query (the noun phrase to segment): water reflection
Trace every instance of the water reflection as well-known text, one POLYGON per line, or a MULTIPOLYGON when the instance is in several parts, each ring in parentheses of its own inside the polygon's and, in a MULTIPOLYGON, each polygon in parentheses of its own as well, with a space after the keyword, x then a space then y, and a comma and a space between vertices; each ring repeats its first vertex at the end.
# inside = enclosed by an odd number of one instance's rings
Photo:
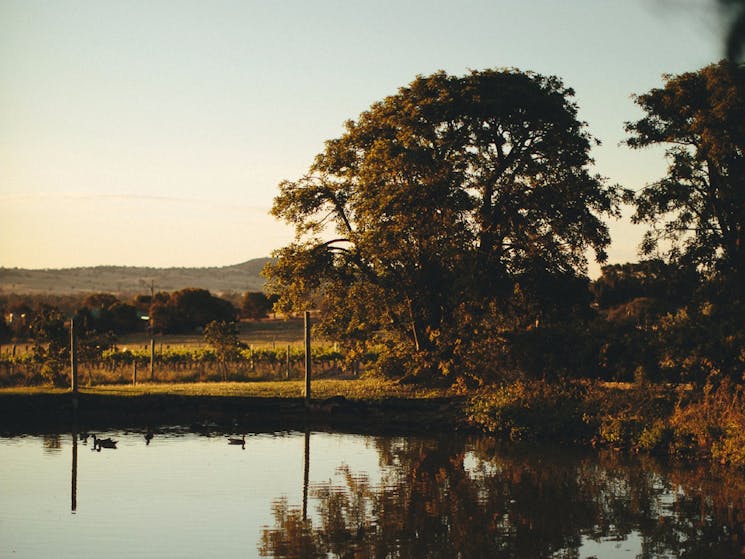
POLYGON ((304 522, 307 521, 307 511, 308 499, 309 481, 310 459, 310 432, 306 429, 304 433, 304 464, 303 487, 302 510, 302 517, 304 522))
POLYGON ((77 476, 78 454, 77 450, 78 438, 75 425, 72 432, 72 453, 71 476, 71 510, 74 514, 77 509, 77 476))
POLYGON ((745 477, 704 468, 667 467, 649 458, 526 447, 501 447, 489 438, 372 437, 313 432, 246 434, 246 453, 227 443, 228 433, 215 429, 202 433, 159 427, 113 432, 95 428, 96 437, 119 440, 117 451, 80 452, 90 447, 85 431, 73 426, 71 434, 61 436, 0 438, 0 496, 0 556, 37 557, 94 557, 100 549, 118 549, 121 556, 157 556, 286 557, 423 557, 608 558, 633 557, 727 558, 745 556, 745 477), (45 450, 58 445, 64 452, 45 450), (88 546, 93 533, 98 544, 88 546))
POLYGON ((309 492, 315 509, 309 516, 305 490, 301 509, 291 506, 286 497, 278 498, 272 505, 274 525, 263 530, 259 550, 263 557, 487 557, 587 557, 593 548, 602 553, 617 548, 619 542, 634 542, 625 557, 735 557, 745 553, 745 489, 741 480, 715 481, 704 471, 665 472, 655 461, 626 461, 616 454, 593 455, 582 458, 561 452, 535 453, 501 450, 488 438, 465 441, 452 438, 433 440, 376 438, 383 474, 381 483, 372 484, 367 474, 341 465, 332 481, 313 484, 309 492))
POLYGON ((43 448, 44 452, 49 453, 55 453, 61 451, 61 438, 59 434, 48 434, 43 436, 43 448))

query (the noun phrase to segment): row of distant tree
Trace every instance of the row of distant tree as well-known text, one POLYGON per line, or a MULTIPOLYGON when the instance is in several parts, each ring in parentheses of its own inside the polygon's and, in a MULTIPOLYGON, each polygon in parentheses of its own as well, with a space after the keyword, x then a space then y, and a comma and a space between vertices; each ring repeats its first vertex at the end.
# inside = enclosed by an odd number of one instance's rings
POLYGON ((151 327, 155 333, 188 333, 200 330, 212 321, 232 322, 242 318, 255 320, 267 317, 272 309, 272 300, 261 292, 246 292, 242 295, 233 295, 228 298, 219 297, 204 289, 189 288, 171 292, 158 292, 153 295, 137 295, 127 302, 110 293, 93 293, 82 295, 55 296, 26 294, 0 295, 0 309, 3 319, 0 323, 0 340, 6 342, 17 340, 32 339, 39 336, 39 330, 45 322, 74 318, 81 329, 86 332, 109 333, 116 335, 145 331, 151 327))
POLYGON ((30 356, 34 374, 59 387, 68 384, 68 367, 70 359, 70 328, 74 321, 79 362, 91 363, 100 359, 104 353, 115 345, 119 335, 150 330, 155 333, 201 333, 208 344, 215 350, 223 375, 227 374, 225 362, 234 357, 239 348, 237 321, 241 318, 260 319, 267 316, 272 307, 272 301, 262 292, 247 292, 238 298, 239 306, 204 289, 189 288, 169 293, 161 292, 152 295, 138 295, 128 303, 109 293, 94 293, 82 296, 51 297, 44 295, 0 295, 0 307, 3 319, 0 323, 0 343, 22 342, 31 344, 30 356))

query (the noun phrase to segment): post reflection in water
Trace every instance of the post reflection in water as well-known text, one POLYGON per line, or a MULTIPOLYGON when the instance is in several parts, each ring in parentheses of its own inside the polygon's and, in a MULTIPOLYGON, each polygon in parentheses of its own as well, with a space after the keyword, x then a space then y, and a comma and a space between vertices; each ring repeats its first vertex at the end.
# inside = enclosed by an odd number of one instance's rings
MULTIPOLYGON (((372 484, 366 472, 355 472, 341 464, 333 481, 310 484, 310 509, 304 484, 302 513, 281 497, 271 505, 275 524, 263 530, 259 550, 263 557, 479 557, 496 555, 507 557, 606 557, 732 557, 745 555, 745 485, 741 476, 713 481, 707 467, 698 472, 685 469, 668 471, 652 459, 628 460, 616 453, 580 457, 560 451, 537 454, 514 449, 501 451, 488 437, 466 441, 451 439, 375 439, 383 471, 381 483, 372 484)), ((309 439, 306 432, 306 459, 309 439)))
POLYGON ((72 454, 71 475, 71 512, 74 514, 77 510, 77 484, 78 454, 78 410, 77 399, 74 397, 72 408, 72 427, 71 431, 72 441, 71 450, 72 454))
POLYGON ((306 428, 304 435, 304 469, 302 507, 302 511, 303 521, 307 521, 307 515, 308 493, 309 481, 310 459, 310 433, 306 428))
POLYGON ((71 477, 71 512, 75 513, 77 509, 77 480, 78 458, 78 438, 76 426, 73 426, 72 435, 72 454, 71 477))

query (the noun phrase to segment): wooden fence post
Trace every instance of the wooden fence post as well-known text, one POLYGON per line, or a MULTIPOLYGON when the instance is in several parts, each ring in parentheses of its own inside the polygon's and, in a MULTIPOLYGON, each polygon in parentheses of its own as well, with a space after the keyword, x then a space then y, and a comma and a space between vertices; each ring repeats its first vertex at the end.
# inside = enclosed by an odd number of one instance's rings
POLYGON ((291 362, 291 358, 290 356, 291 348, 289 344, 287 345, 286 358, 286 379, 290 379, 291 362))
POLYGON ((132 380, 132 384, 135 385, 137 384, 137 364, 136 360, 133 360, 133 365, 132 380))
POLYGON ((304 316, 305 334, 304 338, 305 342, 305 400, 306 404, 310 404, 311 394, 311 329, 310 312, 305 310, 304 316))
POLYGON ((154 372, 155 350, 155 340, 151 336, 150 351, 150 381, 153 382, 155 377, 154 372))

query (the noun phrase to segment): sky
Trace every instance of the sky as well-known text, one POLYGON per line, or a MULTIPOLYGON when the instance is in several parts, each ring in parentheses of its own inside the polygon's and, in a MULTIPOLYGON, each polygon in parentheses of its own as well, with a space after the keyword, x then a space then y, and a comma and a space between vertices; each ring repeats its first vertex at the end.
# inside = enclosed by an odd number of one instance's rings
MULTIPOLYGON (((344 122, 417 77, 441 70, 457 75, 488 68, 512 67, 557 76, 575 90, 580 116, 603 145, 593 151, 596 172, 623 186, 638 189, 665 173, 663 149, 628 150, 622 124, 642 116, 631 96, 662 85, 662 75, 694 71, 723 57, 720 17, 711 0, 462 0, 214 1, 166 0, 0 0, 0 267, 55 268, 101 265, 176 267, 231 265, 266 255, 292 241, 293 229, 268 215, 280 181, 300 178, 327 140, 341 135, 344 122)), ((627 211, 625 219, 611 222, 610 262, 635 261, 642 228, 630 224, 627 211)))

